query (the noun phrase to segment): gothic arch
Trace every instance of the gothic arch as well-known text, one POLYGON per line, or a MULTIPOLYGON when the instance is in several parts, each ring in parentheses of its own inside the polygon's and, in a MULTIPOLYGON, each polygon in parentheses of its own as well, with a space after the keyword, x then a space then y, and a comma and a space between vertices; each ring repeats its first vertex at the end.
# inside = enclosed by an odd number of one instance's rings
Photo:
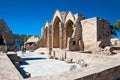
POLYGON ((67 42, 69 37, 72 37, 73 31, 73 26, 74 22, 70 20, 68 20, 65 25, 66 27, 66 45, 65 45, 67 48, 67 42))
POLYGON ((53 24, 55 21, 57 16, 60 20, 61 21, 62 21, 61 14, 58 9, 57 11, 56 9, 56 11, 53 17, 52 22, 53 24))
POLYGON ((44 28, 46 28, 50 25, 49 24, 47 20, 44 26, 44 28))
POLYGON ((60 48, 60 33, 59 26, 59 22, 61 22, 61 19, 57 16, 56 16, 52 25, 53 30, 52 35, 53 33, 53 48, 60 48))
POLYGON ((70 11, 66 17, 65 24, 70 20, 74 23, 75 19, 75 18, 71 12, 70 11))
POLYGON ((42 46, 47 47, 47 36, 48 38, 47 33, 48 24, 49 24, 46 20, 46 22, 43 29, 43 35, 44 45, 42 46))

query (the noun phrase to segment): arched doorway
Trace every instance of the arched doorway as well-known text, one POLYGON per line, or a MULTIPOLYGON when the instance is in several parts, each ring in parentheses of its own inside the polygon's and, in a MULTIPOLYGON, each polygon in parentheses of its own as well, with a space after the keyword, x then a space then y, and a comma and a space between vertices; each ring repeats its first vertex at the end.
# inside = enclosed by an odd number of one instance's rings
POLYGON ((59 48, 60 46, 60 40, 59 35, 60 37, 59 32, 59 24, 60 20, 59 17, 56 17, 53 24, 53 48, 59 48))
POLYGON ((66 48, 67 46, 68 37, 72 37, 73 32, 72 25, 73 27, 73 22, 70 20, 68 20, 66 24, 66 48))
POLYGON ((0 45, 5 45, 5 42, 2 35, 0 33, 0 45))

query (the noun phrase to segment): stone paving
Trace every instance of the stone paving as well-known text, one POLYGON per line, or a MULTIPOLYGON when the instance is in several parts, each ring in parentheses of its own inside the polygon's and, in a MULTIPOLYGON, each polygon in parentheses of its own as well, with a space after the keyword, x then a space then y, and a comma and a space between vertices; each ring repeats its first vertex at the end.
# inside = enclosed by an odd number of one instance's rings
MULTIPOLYGON (((27 52, 26 54, 22 55, 21 52, 18 52, 18 56, 21 56, 24 60, 24 61, 20 67, 23 67, 23 72, 27 72, 31 73, 31 78, 23 78, 19 72, 17 70, 5 53, 0 52, 0 80, 57 80, 72 80, 76 79, 83 80, 117 80, 115 79, 120 77, 120 61, 119 56, 120 58, 120 53, 112 55, 113 56, 105 56, 89 54, 90 55, 83 53, 81 54, 88 57, 84 57, 87 58, 86 60, 91 56, 92 56, 91 59, 92 61, 96 61, 99 62, 99 59, 105 59, 103 63, 103 60, 102 63, 95 65, 90 66, 81 68, 80 66, 75 63, 72 63, 68 64, 63 61, 61 61, 53 59, 48 59, 46 54, 40 54, 43 53, 47 53, 47 49, 43 48, 41 48, 33 52, 27 52), (69 72, 71 64, 72 65, 77 65, 77 69, 70 71, 69 72), (107 58, 107 62, 106 60, 107 58), (94 58, 95 57, 97 58, 94 58)), ((9 52, 8 52, 9 54, 11 53, 9 52)), ((13 53, 12 51, 11 54, 13 53)), ((77 51, 76 54, 78 53, 77 51)), ((69 53, 72 54, 74 53, 69 53)), ((116 79, 118 80, 120 79, 116 79)))
POLYGON ((41 76, 50 75, 63 72, 69 71, 71 67, 71 65, 76 65, 76 68, 78 69, 81 67, 77 64, 75 63, 71 63, 69 64, 64 62, 66 61, 61 61, 53 59, 49 59, 48 60, 47 55, 43 54, 39 54, 34 52, 27 52, 27 53, 23 55, 22 56, 19 52, 18 55, 21 56, 24 61, 21 65, 20 67, 24 68, 23 69, 22 73, 25 74, 23 73, 27 72, 31 73, 31 77, 41 76))

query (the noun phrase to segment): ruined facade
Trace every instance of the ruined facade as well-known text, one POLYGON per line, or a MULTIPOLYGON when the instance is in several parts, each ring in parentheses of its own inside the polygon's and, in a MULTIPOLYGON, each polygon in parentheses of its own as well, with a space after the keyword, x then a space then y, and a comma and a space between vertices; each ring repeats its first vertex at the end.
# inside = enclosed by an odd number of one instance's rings
POLYGON ((5 22, 4 19, 1 19, 0 22, 0 51, 4 49, 2 48, 6 48, 6 50, 13 50, 14 47, 14 45, 15 47, 17 42, 20 46, 20 47, 17 46, 20 50, 21 45, 24 45, 24 38, 26 37, 30 37, 33 35, 26 35, 22 34, 22 35, 17 34, 13 34, 13 33, 9 28, 5 22))
POLYGON ((0 23, 0 38, 1 36, 0 42, 1 46, 6 45, 7 45, 7 48, 10 49, 11 49, 11 45, 12 47, 15 43, 15 37, 12 32, 8 27, 3 18, 2 20, 1 18, 0 23))
POLYGON ((93 49, 93 45, 97 44, 100 41, 99 47, 105 48, 103 47, 111 45, 110 44, 110 26, 109 22, 102 19, 96 17, 87 19, 83 15, 79 14, 73 14, 70 12, 60 12, 57 10, 54 15, 51 23, 46 22, 43 28, 41 39, 40 38, 41 42, 39 45, 43 47, 52 48, 57 48, 64 49, 72 51, 78 51, 78 50, 82 51, 87 50, 91 50, 93 49))

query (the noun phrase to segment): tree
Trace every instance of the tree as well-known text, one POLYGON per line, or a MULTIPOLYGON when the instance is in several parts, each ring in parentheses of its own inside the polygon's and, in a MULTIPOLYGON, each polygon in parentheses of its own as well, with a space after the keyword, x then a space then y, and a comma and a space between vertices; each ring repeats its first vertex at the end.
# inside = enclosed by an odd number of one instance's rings
POLYGON ((113 26, 114 28, 118 28, 120 31, 120 20, 118 20, 115 25, 114 23, 113 26))
POLYGON ((111 31, 112 37, 120 37, 119 35, 120 31, 120 18, 116 23, 111 25, 110 28, 111 26, 111 31))
POLYGON ((114 35, 116 35, 115 28, 113 25, 110 25, 111 30, 111 34, 114 35))
POLYGON ((27 36, 25 37, 24 38, 24 43, 27 42, 27 41, 29 37, 27 36))

